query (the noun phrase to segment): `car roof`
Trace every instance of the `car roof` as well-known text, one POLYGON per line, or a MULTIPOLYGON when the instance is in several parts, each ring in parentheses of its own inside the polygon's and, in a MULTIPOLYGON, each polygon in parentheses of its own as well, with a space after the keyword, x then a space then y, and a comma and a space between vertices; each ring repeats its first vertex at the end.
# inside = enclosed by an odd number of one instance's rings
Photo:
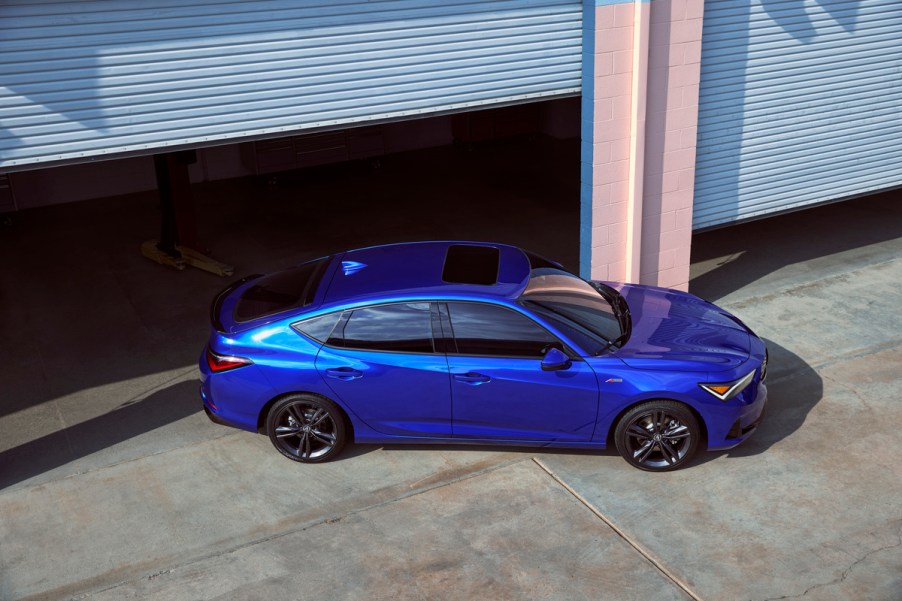
MULTIPOLYGON (((519 248, 504 244, 462 241, 430 241, 375 246, 341 253, 335 256, 331 267, 332 275, 321 306, 340 304, 351 301, 403 296, 468 296, 490 298, 517 298, 528 284, 530 269, 529 259, 519 248), (474 273, 489 265, 485 262, 497 258, 497 276, 492 284, 444 280, 451 273, 446 268, 446 258, 452 246, 452 254, 462 249, 474 266, 474 273)), ((463 263, 465 274, 467 264, 463 263)))

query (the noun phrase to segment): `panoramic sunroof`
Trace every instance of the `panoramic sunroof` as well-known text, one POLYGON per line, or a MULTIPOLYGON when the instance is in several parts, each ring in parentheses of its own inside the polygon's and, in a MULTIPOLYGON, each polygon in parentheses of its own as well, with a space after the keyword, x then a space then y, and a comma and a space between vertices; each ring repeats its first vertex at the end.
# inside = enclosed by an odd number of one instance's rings
POLYGON ((442 276, 443 281, 450 283, 456 283, 486 285, 492 285, 497 283, 500 253, 498 248, 486 246, 464 245, 451 245, 448 249, 445 260, 442 276))

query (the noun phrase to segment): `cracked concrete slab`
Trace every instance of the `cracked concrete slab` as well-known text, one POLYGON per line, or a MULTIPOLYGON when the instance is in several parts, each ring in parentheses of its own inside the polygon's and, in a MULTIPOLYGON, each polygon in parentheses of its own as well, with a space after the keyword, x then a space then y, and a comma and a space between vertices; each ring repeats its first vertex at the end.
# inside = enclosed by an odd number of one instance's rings
POLYGON ((535 464, 526 460, 393 502, 186 565, 180 565, 150 578, 137 579, 85 598, 97 601, 152 598, 159 600, 270 599, 274 601, 301 599, 533 599, 562 600, 599 598, 627 600, 690 598, 535 464))
POLYGON ((633 470, 614 459, 555 454, 541 457, 552 471, 571 486, 706 600, 765 599, 801 597, 833 600, 902 598, 902 549, 899 538, 902 525, 902 445, 897 426, 901 422, 902 352, 896 345, 902 320, 896 308, 902 306, 902 259, 862 268, 845 276, 806 282, 780 295, 767 294, 726 305, 768 341, 771 354, 768 415, 758 432, 744 444, 728 452, 702 455, 692 467, 673 473, 651 475, 633 470))
MULTIPOLYGON (((631 469, 612 452, 561 451, 541 456, 563 483, 559 486, 526 461, 535 450, 437 447, 349 447, 336 463, 309 469, 280 458, 263 437, 211 425, 199 410, 193 366, 208 331, 208 301, 226 282, 198 271, 172 272, 139 256, 138 244, 157 235, 157 212, 152 194, 23 211, 11 229, 0 232, 0 255, 14 257, 0 271, 0 597, 64 599, 97 593, 98 598, 303 598, 306 590, 358 597, 465 596, 454 593, 514 598, 583 597, 645 598, 683 594, 659 573, 668 573, 706 600, 784 598, 895 600, 902 598, 900 423, 902 232, 898 198, 887 194, 694 236, 692 291, 732 309, 768 340, 771 352, 771 410, 763 426, 748 443, 730 452, 705 455, 686 471, 656 476, 631 469), (565 494, 565 485, 587 500, 631 542, 610 540, 598 517, 565 494), (640 575, 632 590, 623 584, 634 572, 640 575)), ((450 162, 454 184, 423 220, 421 193, 393 197, 391 168, 379 173, 377 203, 370 177, 291 183, 262 190, 246 180, 199 189, 207 241, 242 274, 271 270, 347 246, 434 237, 506 240, 577 266, 578 198, 563 188, 528 197, 483 184, 499 178, 499 166, 482 154, 477 175, 450 162), (348 232, 323 231, 319 225, 348 210, 361 216, 348 232), (490 211, 486 220, 468 219, 471 210, 490 211)), ((436 159, 422 152, 420 167, 436 159)))
POLYGON ((62 598, 179 563, 345 515, 353 510, 384 503, 523 456, 476 449, 433 453, 380 452, 371 447, 356 449, 361 454, 323 465, 301 465, 286 460, 273 450, 267 438, 248 433, 218 438, 46 483, 2 493, 0 501, 0 599, 14 599, 38 594, 53 598, 62 598))
MULTIPOLYGON (((898 599, 902 594, 902 548, 898 547, 902 518, 902 480, 897 459, 902 453, 902 444, 891 425, 902 421, 902 407, 872 399, 874 409, 865 409, 847 388, 826 383, 822 401, 806 415, 805 426, 783 439, 778 432, 789 423, 779 416, 779 406, 773 408, 757 439, 749 440, 741 451, 707 456, 686 470, 649 477, 615 461, 600 462, 596 458, 561 455, 542 456, 542 460, 558 475, 706 600, 764 599, 809 594, 821 599, 898 599)), ((845 370, 862 369, 861 363, 899 361, 897 356, 873 356, 840 367, 845 370)), ((792 394, 802 382, 788 378, 775 388, 782 394, 792 394)))

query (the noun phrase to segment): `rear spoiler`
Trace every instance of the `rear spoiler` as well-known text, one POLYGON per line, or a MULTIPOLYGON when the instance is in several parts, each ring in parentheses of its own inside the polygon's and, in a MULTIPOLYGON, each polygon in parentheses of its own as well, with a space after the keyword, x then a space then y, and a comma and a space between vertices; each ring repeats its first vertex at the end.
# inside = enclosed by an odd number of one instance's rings
POLYGON ((226 333, 223 325, 219 317, 222 303, 229 294, 234 290, 249 281, 258 278, 263 274, 252 274, 232 283, 216 295, 211 306, 211 323, 215 330, 221 333, 226 333))

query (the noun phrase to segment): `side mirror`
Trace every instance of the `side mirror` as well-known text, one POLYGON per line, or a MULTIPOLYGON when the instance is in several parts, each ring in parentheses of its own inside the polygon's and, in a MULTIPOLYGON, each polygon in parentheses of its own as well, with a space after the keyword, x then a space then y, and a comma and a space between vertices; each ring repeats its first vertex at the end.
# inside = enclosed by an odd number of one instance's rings
POLYGON ((561 350, 553 347, 546 352, 541 362, 541 367, 543 371, 552 371, 568 369, 572 363, 569 357, 561 350))

